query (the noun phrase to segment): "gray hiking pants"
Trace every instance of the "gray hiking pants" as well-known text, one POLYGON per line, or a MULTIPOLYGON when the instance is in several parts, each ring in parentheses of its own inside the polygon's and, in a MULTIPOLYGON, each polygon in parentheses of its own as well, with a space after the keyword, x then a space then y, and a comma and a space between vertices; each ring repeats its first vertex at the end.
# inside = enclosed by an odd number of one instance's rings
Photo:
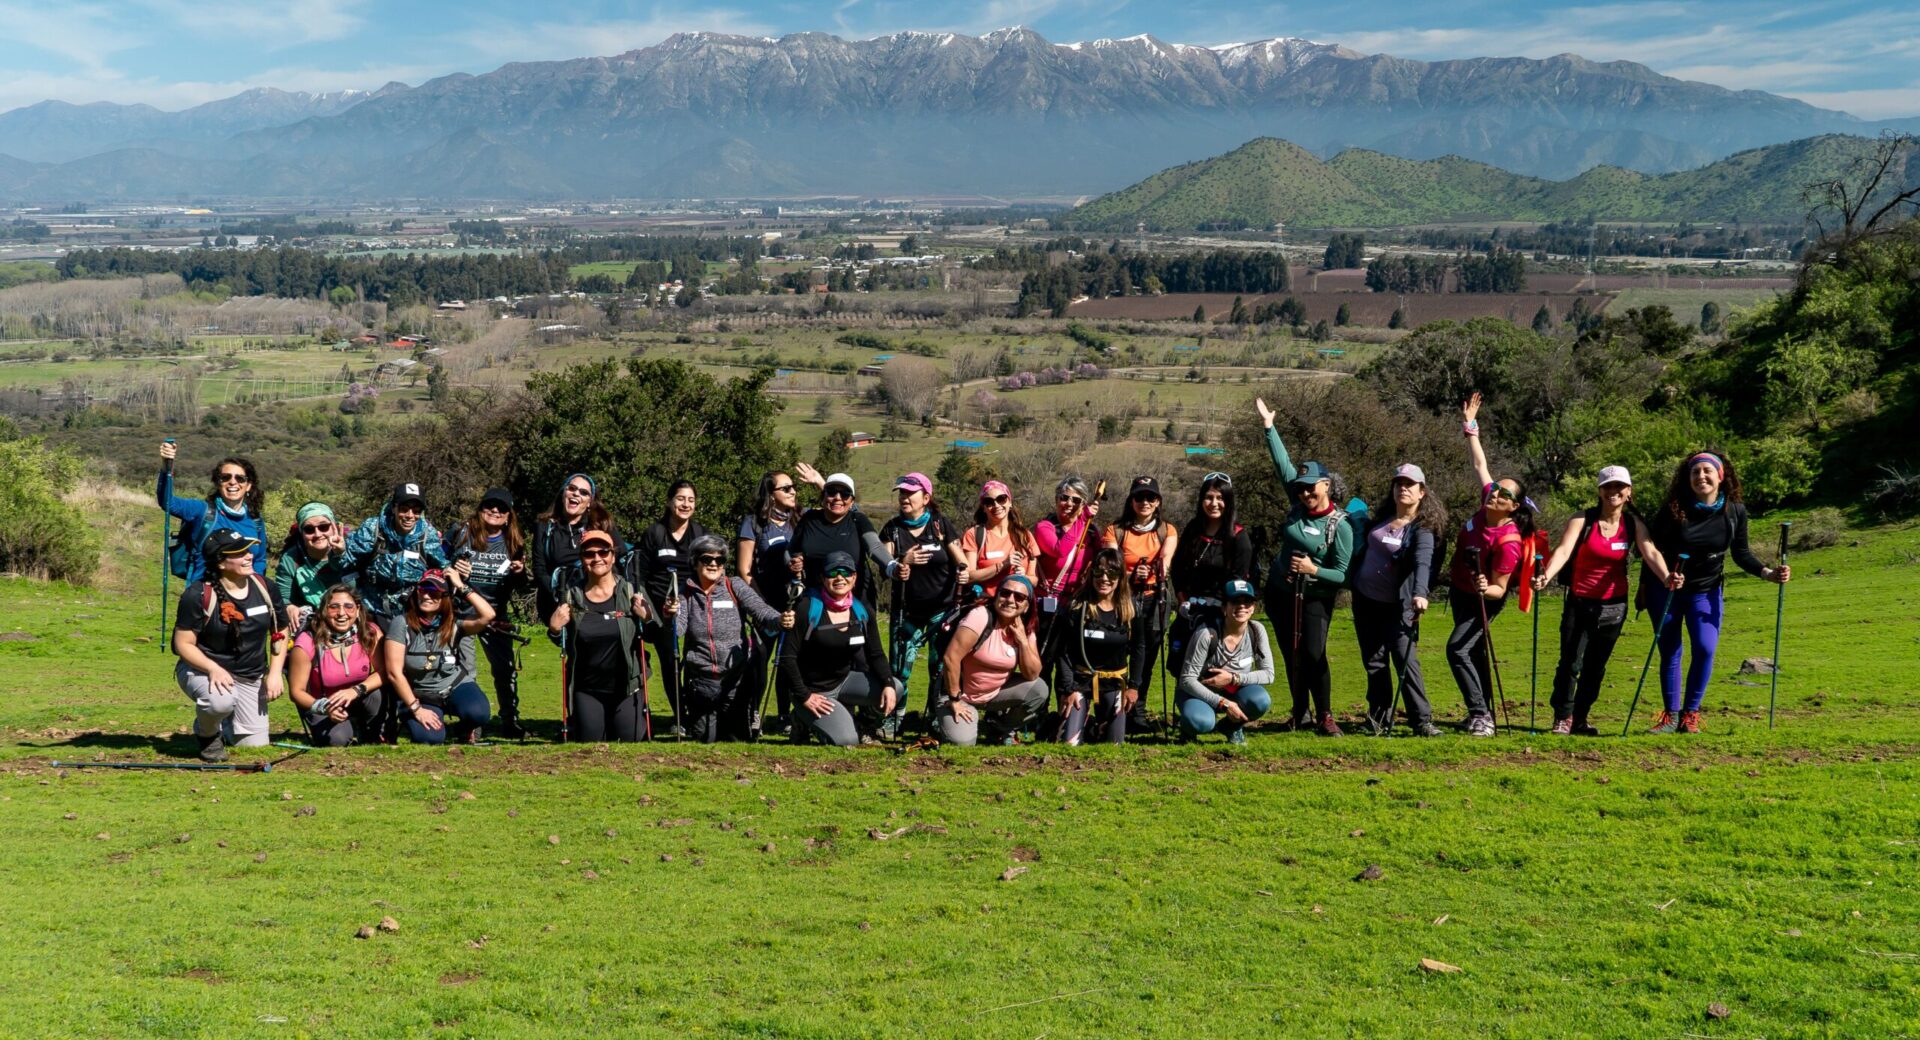
POLYGON ((973 704, 974 720, 963 722, 956 717, 950 704, 941 708, 936 717, 943 741, 960 746, 975 746, 979 741, 981 724, 993 716, 992 724, 1002 733, 1015 732, 1026 727, 1046 708, 1050 698, 1049 686, 1043 677, 1004 686, 989 702, 973 704))
POLYGON ((865 673, 856 670, 850 672, 835 689, 821 694, 835 701, 835 707, 826 715, 817 717, 804 705, 805 696, 792 710, 797 725, 808 725, 821 742, 835 746, 851 746, 858 743, 859 737, 852 707, 873 707, 877 710, 881 702, 879 690, 874 689, 865 673))
POLYGON ((232 745, 248 747, 266 746, 269 742, 269 721, 263 678, 236 679, 225 693, 215 693, 209 685, 206 674, 192 669, 183 661, 176 664, 176 682, 196 707, 195 734, 203 738, 219 735, 225 729, 230 732, 232 745))

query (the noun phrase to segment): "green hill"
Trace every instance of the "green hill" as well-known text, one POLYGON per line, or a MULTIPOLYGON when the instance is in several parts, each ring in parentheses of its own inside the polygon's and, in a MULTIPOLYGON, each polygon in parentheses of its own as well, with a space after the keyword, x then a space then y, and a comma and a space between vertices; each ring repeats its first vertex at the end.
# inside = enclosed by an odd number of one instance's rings
MULTIPOLYGON (((1453 156, 1420 162, 1355 148, 1324 162, 1299 146, 1274 138, 1259 138, 1223 156, 1175 167, 1080 206, 1069 215, 1070 225, 1079 229, 1128 230, 1141 223, 1152 229, 1183 230, 1208 225, 1260 228, 1279 223, 1297 226, 1372 226, 1471 220, 1551 221, 1564 219, 1790 222, 1803 218, 1807 209, 1800 192, 1810 182, 1835 176, 1876 147, 1872 139, 1830 134, 1742 152, 1699 169, 1655 176, 1608 166, 1596 166, 1567 181, 1542 180, 1453 156)), ((1920 177, 1920 163, 1909 158, 1903 173, 1909 184, 1920 177)))

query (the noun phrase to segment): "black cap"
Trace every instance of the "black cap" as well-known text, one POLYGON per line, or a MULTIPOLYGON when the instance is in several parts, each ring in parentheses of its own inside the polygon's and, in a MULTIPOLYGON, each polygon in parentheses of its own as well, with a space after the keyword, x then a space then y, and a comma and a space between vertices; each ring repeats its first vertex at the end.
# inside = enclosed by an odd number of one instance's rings
POLYGON ((1288 483, 1293 486, 1311 485, 1330 478, 1330 474, 1324 465, 1316 461, 1308 461, 1301 464, 1296 476, 1288 483))
POLYGON ((489 504, 496 503, 510 512, 514 506, 514 498, 506 488, 496 487, 487 490, 480 500, 480 505, 484 507, 489 504))
POLYGON ((827 554, 824 564, 823 572, 839 569, 844 569, 857 572, 857 565, 853 556, 843 551, 835 551, 827 554))
POLYGON ((420 503, 424 509, 426 500, 419 484, 411 482, 404 482, 395 486, 390 499, 391 504, 397 506, 405 502, 412 501, 420 503))
POLYGON ((240 555, 253 551, 260 543, 256 540, 230 528, 218 528, 211 532, 203 541, 201 547, 202 555, 209 559, 240 555))
POLYGON ((1158 498, 1162 495, 1157 479, 1151 476, 1140 476, 1133 479, 1129 492, 1129 498, 1144 492, 1150 493, 1158 498))

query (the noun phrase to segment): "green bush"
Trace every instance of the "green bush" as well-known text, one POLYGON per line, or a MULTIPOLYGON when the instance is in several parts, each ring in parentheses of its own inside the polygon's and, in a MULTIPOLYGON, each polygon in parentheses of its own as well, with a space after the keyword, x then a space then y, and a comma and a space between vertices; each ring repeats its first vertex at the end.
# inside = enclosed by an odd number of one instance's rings
POLYGON ((1800 435, 1781 433, 1751 441, 1744 452, 1737 456, 1745 500, 1759 513, 1774 508, 1791 497, 1804 495, 1812 485, 1819 471, 1818 454, 1811 444, 1800 435))
POLYGON ((97 570, 101 540, 80 511, 64 502, 60 495, 73 487, 79 472, 79 462, 67 454, 47 450, 38 437, 0 442, 0 569, 41 578, 87 583, 97 570))

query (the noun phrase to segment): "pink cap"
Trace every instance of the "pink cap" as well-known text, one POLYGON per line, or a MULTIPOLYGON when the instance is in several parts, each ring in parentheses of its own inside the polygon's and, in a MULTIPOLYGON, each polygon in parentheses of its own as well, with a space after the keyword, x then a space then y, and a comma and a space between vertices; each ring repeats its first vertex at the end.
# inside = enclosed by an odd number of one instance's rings
POLYGON ((933 485, 931 480, 922 473, 915 471, 899 477, 894 486, 894 490, 914 490, 922 492, 931 497, 933 493, 933 485))
POLYGON ((991 480, 983 484, 979 497, 984 500, 998 497, 1003 494, 1010 496, 1010 488, 1004 483, 997 480, 991 480))

